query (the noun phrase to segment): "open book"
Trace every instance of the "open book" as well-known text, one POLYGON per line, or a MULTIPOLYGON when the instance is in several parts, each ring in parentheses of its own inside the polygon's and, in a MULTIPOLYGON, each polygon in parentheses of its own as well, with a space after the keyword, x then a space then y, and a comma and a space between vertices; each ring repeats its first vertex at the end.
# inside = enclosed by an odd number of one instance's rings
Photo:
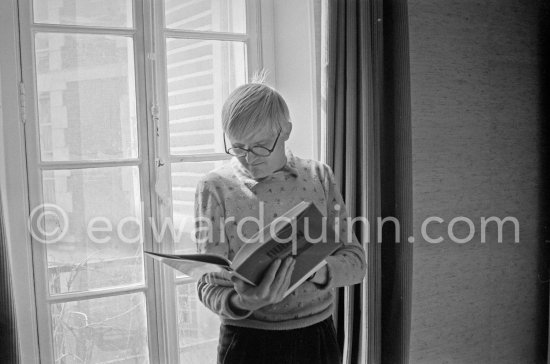
POLYGON ((250 239, 250 243, 244 244, 231 261, 221 256, 210 254, 168 254, 145 252, 146 254, 191 277, 198 277, 204 273, 225 269, 251 285, 258 285, 261 281, 265 272, 272 262, 277 259, 284 259, 291 254, 296 261, 289 288, 285 296, 295 289, 326 263, 325 258, 329 256, 342 246, 341 242, 336 240, 334 231, 326 219, 313 203, 307 202, 301 202, 280 217, 264 227, 250 239))

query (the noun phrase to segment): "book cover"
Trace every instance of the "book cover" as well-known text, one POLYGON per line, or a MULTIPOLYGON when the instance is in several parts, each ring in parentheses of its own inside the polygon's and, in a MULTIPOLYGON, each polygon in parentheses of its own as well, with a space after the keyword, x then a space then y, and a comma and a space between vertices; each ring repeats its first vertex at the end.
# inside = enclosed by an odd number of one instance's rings
POLYGON ((261 282, 263 275, 272 262, 277 259, 284 259, 288 256, 293 256, 296 262, 290 285, 285 296, 291 292, 306 280, 326 263, 325 259, 343 245, 337 240, 334 231, 324 216, 312 202, 301 202, 286 213, 261 229, 257 234, 250 239, 250 243, 244 244, 235 256, 232 262, 220 256, 209 254, 187 254, 183 255, 146 252, 152 257, 192 277, 197 277, 201 274, 222 269, 230 270, 238 277, 250 284, 257 285, 261 282))

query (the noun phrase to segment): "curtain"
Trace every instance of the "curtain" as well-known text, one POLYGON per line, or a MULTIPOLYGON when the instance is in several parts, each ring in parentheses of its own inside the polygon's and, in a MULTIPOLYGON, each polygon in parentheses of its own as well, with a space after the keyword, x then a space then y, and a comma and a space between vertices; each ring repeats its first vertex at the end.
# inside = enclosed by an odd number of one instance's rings
POLYGON ((550 118, 550 3, 542 1, 538 3, 538 13, 539 21, 538 26, 539 40, 538 38, 540 52, 539 59, 540 85, 541 84, 539 105, 541 105, 541 112, 544 121, 540 125, 540 134, 539 143, 541 143, 541 159, 539 171, 542 171, 540 181, 540 205, 539 209, 541 217, 540 233, 544 240, 542 252, 539 256, 538 266, 543 268, 539 274, 539 290, 547 310, 545 314, 541 315, 538 347, 540 348, 540 357, 545 358, 547 363, 550 363, 550 291, 549 287, 550 275, 550 247, 548 243, 550 240, 550 164, 550 125, 548 121, 550 118))
POLYGON ((326 17, 325 89, 326 160, 333 169, 351 217, 366 217, 369 227, 363 224, 354 224, 356 234, 365 247, 367 258, 367 276, 362 284, 342 289, 339 294, 336 317, 338 336, 343 349, 344 363, 408 363, 410 320, 411 270, 412 248, 405 239, 411 235, 412 215, 412 195, 410 105, 407 12, 406 0, 328 0, 326 17), (399 235, 394 234, 392 229, 384 229, 381 241, 378 237, 377 218, 394 217, 400 222, 399 235))
POLYGON ((401 224, 398 237, 391 229, 383 235, 382 252, 382 363, 408 363, 411 320, 412 268, 412 258, 413 246, 407 239, 413 235, 412 222, 413 218, 412 193, 412 138, 409 51, 408 12, 406 0, 384 0, 383 53, 383 107, 381 127, 381 181, 382 216, 394 216, 401 224))
POLYGON ((11 288, 11 280, 7 246, 7 240, 3 216, 2 197, 0 192, 0 363, 19 363, 18 352, 18 346, 16 334, 15 310, 11 288))

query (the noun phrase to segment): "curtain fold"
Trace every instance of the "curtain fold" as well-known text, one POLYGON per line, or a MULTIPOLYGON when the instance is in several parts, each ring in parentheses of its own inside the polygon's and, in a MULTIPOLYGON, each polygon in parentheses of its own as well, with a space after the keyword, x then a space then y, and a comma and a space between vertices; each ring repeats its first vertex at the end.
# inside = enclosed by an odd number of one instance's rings
MULTIPOLYGON (((345 200, 350 217, 364 217, 371 225, 380 214, 380 190, 379 151, 381 80, 377 71, 381 64, 381 26, 377 20, 380 16, 381 1, 351 1, 328 0, 327 18, 326 85, 326 161, 333 169, 338 183, 345 200)), ((361 285, 344 288, 340 292, 336 317, 339 339, 344 349, 344 363, 379 363, 381 354, 381 276, 380 272, 381 246, 376 243, 376 231, 363 224, 354 224, 355 232, 367 252, 367 277, 361 285)))
POLYGON ((0 363, 19 363, 19 358, 15 317, 15 310, 12 292, 12 286, 7 245, 7 241, 3 210, 1 191, 0 192, 0 363))
POLYGON ((342 289, 339 296, 336 318, 339 339, 344 351, 344 363, 408 363, 408 353, 410 322, 410 285, 412 250, 406 239, 411 234, 412 206, 410 103, 408 63, 408 42, 406 0, 327 0, 325 72, 326 148, 326 161, 333 169, 351 217, 364 217, 369 224, 356 223, 353 227, 367 254, 367 275, 363 284, 342 289), (378 236, 378 217, 395 216, 401 224, 398 237, 385 229, 380 242, 378 236))
POLYGON ((410 79, 408 17, 407 0, 384 0, 383 13, 383 34, 384 40, 383 65, 383 106, 381 130, 381 177, 384 182, 381 189, 382 209, 382 217, 394 216, 400 224, 400 231, 396 235, 393 229, 384 231, 382 249, 382 363, 408 363, 410 340, 412 280, 412 258, 413 246, 408 239, 413 236, 412 219, 412 141, 410 79))

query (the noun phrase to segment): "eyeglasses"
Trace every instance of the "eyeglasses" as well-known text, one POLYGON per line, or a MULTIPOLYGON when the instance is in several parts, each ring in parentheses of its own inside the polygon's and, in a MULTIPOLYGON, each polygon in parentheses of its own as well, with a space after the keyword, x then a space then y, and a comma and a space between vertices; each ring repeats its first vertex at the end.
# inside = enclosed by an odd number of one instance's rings
POLYGON ((240 157, 246 156, 248 152, 250 152, 257 156, 266 157, 270 155, 274 150, 280 136, 280 130, 271 149, 261 146, 254 146, 248 149, 240 147, 232 147, 228 149, 226 145, 225 136, 225 132, 223 137, 224 141, 224 147, 226 153, 233 156, 240 157))

